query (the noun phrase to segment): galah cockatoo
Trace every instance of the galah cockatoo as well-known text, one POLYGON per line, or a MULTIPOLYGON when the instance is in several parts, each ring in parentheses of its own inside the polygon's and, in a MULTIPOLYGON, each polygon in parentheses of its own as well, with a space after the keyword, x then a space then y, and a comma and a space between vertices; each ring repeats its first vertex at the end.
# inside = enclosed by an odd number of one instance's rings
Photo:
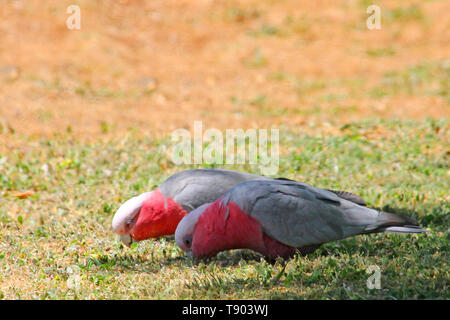
POLYGON ((175 239, 180 248, 198 258, 211 257, 224 250, 245 248, 253 250, 271 259, 278 257, 287 258, 292 256, 298 248, 301 253, 304 248, 317 247, 325 243, 363 234, 384 232, 413 233, 425 232, 413 219, 365 207, 344 199, 329 191, 289 181, 275 180, 251 181, 242 183, 232 188, 223 196, 210 204, 205 204, 194 210, 182 219, 175 232, 175 239))
MULTIPOLYGON (((264 176, 227 170, 211 169, 194 169, 180 172, 171 176, 161 184, 159 188, 132 198, 125 202, 116 212, 112 222, 112 226, 115 232, 119 234, 123 243, 129 246, 133 241, 137 241, 169 235, 173 235, 180 220, 187 214, 201 205, 215 201, 234 186, 245 181, 258 180, 275 180, 264 176)), ((365 201, 352 193, 341 191, 333 191, 339 196, 365 206, 365 201)))

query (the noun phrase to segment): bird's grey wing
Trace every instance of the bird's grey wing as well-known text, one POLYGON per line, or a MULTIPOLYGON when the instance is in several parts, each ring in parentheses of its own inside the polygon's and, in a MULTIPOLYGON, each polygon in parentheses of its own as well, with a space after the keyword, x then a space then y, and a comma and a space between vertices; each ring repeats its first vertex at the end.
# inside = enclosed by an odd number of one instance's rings
POLYGON ((202 205, 216 200, 226 193, 231 188, 240 183, 251 180, 266 179, 262 176, 234 171, 215 169, 196 169, 179 172, 168 179, 159 187, 164 196, 171 197, 185 209, 189 212, 202 205))
POLYGON ((367 206, 367 203, 361 198, 355 194, 346 191, 342 191, 326 189, 328 191, 332 192, 341 198, 355 203, 362 206, 367 206))
POLYGON ((376 227, 377 211, 356 204, 341 198, 329 191, 286 181, 275 183, 260 181, 240 184, 223 197, 225 201, 236 202, 242 209, 261 223, 264 232, 272 238, 284 244, 294 247, 300 247, 328 242, 345 238, 349 236, 359 234, 376 227))
POLYGON ((219 198, 231 188, 232 186, 227 187, 223 185, 211 185, 207 183, 201 183, 204 181, 199 181, 197 182, 189 183, 175 195, 174 200, 175 201, 182 206, 185 210, 189 212, 204 204, 213 202, 219 198))
MULTIPOLYGON (((365 201, 357 195, 347 191, 340 191, 338 190, 324 189, 331 192, 344 199, 355 203, 359 205, 365 206, 367 205, 365 201)), ((274 180, 289 181, 293 181, 301 184, 304 185, 304 183, 298 182, 294 180, 280 177, 281 178, 277 178, 274 180)))

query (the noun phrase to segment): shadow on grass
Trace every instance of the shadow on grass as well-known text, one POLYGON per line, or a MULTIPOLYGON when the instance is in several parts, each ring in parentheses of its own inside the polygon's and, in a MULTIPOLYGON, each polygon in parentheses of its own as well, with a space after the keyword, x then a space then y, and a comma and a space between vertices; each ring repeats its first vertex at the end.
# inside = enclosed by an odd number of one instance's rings
POLYGON ((164 266, 183 266, 190 267, 194 266, 192 259, 185 256, 172 257, 160 258, 153 257, 151 254, 135 256, 126 254, 126 255, 113 258, 115 267, 122 271, 133 272, 156 273, 160 272, 164 266))
POLYGON ((236 266, 243 261, 249 263, 253 262, 258 263, 264 258, 260 255, 246 250, 233 250, 233 253, 225 255, 220 255, 215 257, 204 259, 194 259, 182 254, 182 255, 174 257, 165 257, 160 258, 152 257, 151 254, 144 256, 135 256, 127 254, 119 256, 107 258, 101 263, 95 263, 98 267, 106 269, 114 268, 123 272, 133 272, 156 273, 160 272, 163 267, 174 266, 180 268, 190 268, 197 267, 201 265, 205 265, 214 264, 220 267, 225 267, 236 266), (104 266, 110 266, 105 268, 104 266))
POLYGON ((235 249, 221 252, 213 257, 200 259, 192 258, 193 266, 197 266, 203 264, 214 264, 221 267, 225 267, 238 266, 241 262, 250 263, 259 263, 262 259, 266 259, 262 255, 258 253, 248 249, 235 249))
POLYGON ((259 262, 264 258, 259 254, 245 249, 240 250, 234 250, 231 252, 223 252, 214 257, 203 259, 197 259, 189 257, 181 252, 179 256, 173 257, 154 257, 151 253, 142 255, 127 254, 119 255, 112 257, 105 257, 100 261, 97 260, 92 263, 102 268, 108 268, 113 266, 124 271, 130 271, 152 273, 156 273, 160 271, 162 267, 166 266, 189 267, 196 267, 203 264, 207 265, 213 263, 221 267, 236 266, 242 261, 248 263, 252 261, 259 262))

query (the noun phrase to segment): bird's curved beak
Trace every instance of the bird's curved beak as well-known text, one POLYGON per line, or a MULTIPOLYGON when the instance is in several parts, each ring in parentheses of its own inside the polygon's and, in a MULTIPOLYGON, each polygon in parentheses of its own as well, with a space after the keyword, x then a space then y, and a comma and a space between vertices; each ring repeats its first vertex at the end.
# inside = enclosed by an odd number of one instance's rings
POLYGON ((121 241, 125 246, 130 247, 133 242, 137 242, 130 236, 132 235, 127 234, 125 235, 121 235, 120 238, 121 241))

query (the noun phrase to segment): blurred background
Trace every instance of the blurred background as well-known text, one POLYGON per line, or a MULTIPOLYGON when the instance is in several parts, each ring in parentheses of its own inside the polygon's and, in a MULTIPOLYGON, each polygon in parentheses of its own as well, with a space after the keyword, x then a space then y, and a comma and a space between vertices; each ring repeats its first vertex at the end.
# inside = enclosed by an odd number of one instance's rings
POLYGON ((282 125, 307 131, 310 123, 327 126, 332 133, 334 124, 375 117, 413 119, 449 117, 450 111, 450 1, 376 1, 381 9, 381 30, 369 30, 366 25, 368 1, 219 1, 206 0, 184 1, 165 1, 124 0, 118 1, 2 0, 0 8, 0 133, 3 147, 14 147, 13 136, 51 136, 59 132, 68 132, 75 138, 90 139, 106 135, 120 135, 129 130, 142 134, 166 135, 176 128, 192 128, 194 120, 203 120, 204 127, 226 128, 275 127, 282 125), (71 30, 66 27, 67 9, 73 3, 81 8, 81 30, 71 30))

